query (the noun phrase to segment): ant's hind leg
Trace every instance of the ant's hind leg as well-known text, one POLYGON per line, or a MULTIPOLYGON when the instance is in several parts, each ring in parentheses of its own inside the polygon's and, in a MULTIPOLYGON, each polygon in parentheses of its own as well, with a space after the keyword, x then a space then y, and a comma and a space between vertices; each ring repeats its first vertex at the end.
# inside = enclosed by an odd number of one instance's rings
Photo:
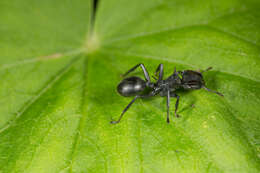
POLYGON ((124 114, 130 107, 139 96, 136 96, 125 108, 122 112, 118 120, 117 121, 113 121, 113 120, 109 123, 114 124, 115 124, 119 123, 122 118, 124 114))
POLYGON ((170 96, 172 97, 176 97, 177 99, 175 105, 175 114, 176 118, 177 118, 181 117, 177 114, 179 102, 179 98, 180 98, 177 94, 173 93, 171 93, 170 96))
POLYGON ((145 67, 141 62, 140 64, 138 64, 132 68, 124 74, 121 76, 123 77, 127 76, 130 72, 133 72, 136 68, 140 66, 142 68, 146 81, 150 82, 150 77, 148 72, 145 67))
POLYGON ((156 95, 156 92, 152 92, 146 95, 139 95, 135 96, 135 97, 125 108, 122 112, 118 120, 116 121, 113 120, 109 123, 113 124, 115 124, 119 123, 123 116, 126 111, 127 111, 137 98, 146 98, 151 97, 156 95))

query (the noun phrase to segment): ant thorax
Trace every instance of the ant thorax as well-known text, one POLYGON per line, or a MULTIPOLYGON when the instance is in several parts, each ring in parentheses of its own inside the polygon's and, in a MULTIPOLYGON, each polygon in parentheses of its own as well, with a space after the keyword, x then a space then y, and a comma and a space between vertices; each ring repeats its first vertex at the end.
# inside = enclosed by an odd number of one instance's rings
POLYGON ((181 86, 181 79, 177 73, 174 73, 174 74, 170 76, 165 80, 164 81, 168 86, 170 90, 175 90, 180 88, 181 86))

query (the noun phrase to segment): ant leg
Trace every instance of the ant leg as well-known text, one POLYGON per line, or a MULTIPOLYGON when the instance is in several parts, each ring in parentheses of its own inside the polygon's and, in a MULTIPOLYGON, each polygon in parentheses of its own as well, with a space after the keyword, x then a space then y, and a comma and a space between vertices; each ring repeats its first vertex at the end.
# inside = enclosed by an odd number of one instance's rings
POLYGON ((167 123, 169 123, 170 122, 169 117, 169 112, 170 98, 170 92, 168 89, 167 94, 167 123))
POLYGON ((157 80, 157 83, 161 81, 163 78, 163 64, 159 64, 159 65, 156 70, 155 75, 156 76, 158 76, 158 72, 159 72, 159 76, 157 80))
POLYGON ((177 113, 179 102, 179 97, 180 96, 176 95, 177 96, 177 100, 175 106, 175 115, 178 119, 180 117, 177 113))
POLYGON ((151 77, 157 81, 158 80, 154 75, 151 77))
POLYGON ((203 70, 199 70, 200 73, 203 73, 208 71, 212 69, 212 67, 208 67, 207 69, 203 70))
POLYGON ((144 98, 154 96, 158 93, 155 92, 152 92, 146 95, 139 95, 135 96, 135 97, 125 108, 122 112, 118 120, 117 121, 113 121, 113 120, 109 123, 114 124, 115 124, 119 123, 123 116, 126 111, 127 111, 137 98, 144 98))
POLYGON ((181 75, 182 76, 184 72, 184 70, 180 71, 176 71, 176 67, 175 66, 174 73, 174 74, 181 75))
POLYGON ((217 94, 223 97, 224 97, 224 95, 218 92, 205 87, 204 85, 203 87, 204 89, 210 92, 216 93, 217 94))
POLYGON ((175 114, 176 118, 179 118, 180 117, 177 113, 179 102, 179 98, 180 98, 177 94, 173 93, 171 93, 171 97, 176 97, 177 99, 175 105, 175 114))
POLYGON ((149 74, 145 67, 141 62, 140 64, 138 64, 132 68, 124 74, 121 76, 124 77, 129 74, 129 73, 134 71, 136 68, 140 66, 142 68, 146 81, 150 82, 150 79, 149 74))
POLYGON ((130 107, 139 96, 135 96, 135 97, 125 108, 122 112, 118 120, 117 121, 113 121, 113 120, 109 123, 114 124, 115 124, 119 123, 122 118, 124 114, 130 107))

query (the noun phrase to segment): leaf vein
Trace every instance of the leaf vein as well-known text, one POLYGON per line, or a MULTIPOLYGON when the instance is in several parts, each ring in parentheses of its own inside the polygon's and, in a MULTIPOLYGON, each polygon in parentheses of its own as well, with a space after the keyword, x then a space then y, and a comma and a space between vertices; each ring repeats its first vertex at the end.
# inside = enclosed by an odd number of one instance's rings
POLYGON ((61 69, 55 77, 48 82, 46 86, 41 89, 37 95, 36 95, 26 103, 24 107, 19 111, 13 119, 8 122, 0 129, 0 133, 4 132, 7 129, 13 125, 15 121, 27 111, 35 102, 55 84, 70 68, 72 64, 74 64, 78 59, 78 57, 76 57, 72 59, 70 63, 68 63, 65 67, 61 69))
POLYGON ((0 67, 0 71, 3 70, 9 69, 12 68, 19 66, 28 64, 35 63, 42 61, 42 62, 58 59, 66 56, 73 55, 77 55, 83 52, 85 50, 79 49, 75 49, 77 50, 74 50, 62 53, 59 52, 48 55, 35 57, 34 58, 30 58, 23 60, 18 61, 14 63, 9 64, 5 64, 1 66, 0 67))
MULTIPOLYGON (((172 63, 180 64, 186 66, 196 69, 200 68, 199 67, 195 65, 190 65, 192 64, 185 63, 182 61, 175 60, 171 59, 168 59, 168 57, 160 57, 152 55, 146 55, 138 53, 127 51, 129 52, 113 51, 107 51, 103 49, 102 51, 107 53, 112 52, 118 53, 118 54, 130 56, 134 56, 146 59, 161 60, 166 61, 172 63)), ((260 80, 253 78, 251 78, 247 76, 240 74, 233 73, 229 71, 222 70, 218 70, 219 72, 235 76, 240 77, 245 79, 250 80, 254 82, 260 83, 260 80)))

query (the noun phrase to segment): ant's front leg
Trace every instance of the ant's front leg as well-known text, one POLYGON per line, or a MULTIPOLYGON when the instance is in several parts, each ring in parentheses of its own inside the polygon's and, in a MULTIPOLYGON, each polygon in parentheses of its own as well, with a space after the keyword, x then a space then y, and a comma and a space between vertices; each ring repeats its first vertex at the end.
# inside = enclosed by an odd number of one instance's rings
POLYGON ((173 93, 170 93, 171 98, 172 97, 176 97, 177 99, 175 105, 175 115, 178 119, 180 117, 177 113, 179 102, 179 98, 180 98, 177 94, 173 93))
POLYGON ((123 77, 127 76, 130 72, 133 72, 136 68, 140 66, 142 68, 146 81, 150 82, 150 77, 148 72, 145 67, 141 62, 140 64, 138 64, 132 68, 124 74, 121 76, 123 77))
POLYGON ((206 86, 203 86, 201 87, 208 91, 214 93, 218 94, 218 95, 223 97, 225 96, 221 93, 210 89, 205 87, 206 86))

